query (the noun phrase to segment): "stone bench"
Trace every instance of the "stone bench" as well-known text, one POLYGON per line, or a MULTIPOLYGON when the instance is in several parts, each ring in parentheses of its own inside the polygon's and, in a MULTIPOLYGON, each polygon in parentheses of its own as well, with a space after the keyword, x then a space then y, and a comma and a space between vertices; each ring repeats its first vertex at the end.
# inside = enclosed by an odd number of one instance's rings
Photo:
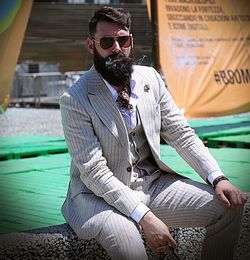
MULTIPOLYGON (((71 260, 85 259, 89 260, 104 259, 110 259, 103 248, 93 239, 89 240, 79 240, 74 232, 67 223, 59 225, 31 230, 24 232, 6 234, 0 236, 0 259, 36 260, 37 259, 60 259, 71 260)), ((181 259, 190 260, 196 260, 200 259, 202 245, 206 231, 204 228, 170 228, 170 231, 177 243, 177 247, 176 251, 181 259)), ((245 260, 250 259, 250 193, 247 194, 249 198, 245 206, 242 222, 241 231, 237 248, 235 260, 245 260)), ((171 254, 167 256, 155 255, 146 244, 147 253, 148 253, 150 259, 176 260, 176 258, 171 254)))
MULTIPOLYGON (((0 236, 0 259, 23 259, 27 260, 42 259, 75 259, 73 260, 84 259, 92 260, 101 259, 110 259, 103 248, 93 239, 89 240, 79 240, 74 232, 67 223, 60 225, 36 229, 24 232, 7 234, 0 236)), ((174 228, 169 230, 175 239, 176 239, 178 246, 176 251, 181 259, 189 259, 191 260, 200 259, 201 250, 204 237, 206 232, 204 228, 174 228)), ((146 244, 147 252, 149 256, 149 259, 163 259, 167 260, 176 259, 174 255, 163 256, 154 254, 146 244)))

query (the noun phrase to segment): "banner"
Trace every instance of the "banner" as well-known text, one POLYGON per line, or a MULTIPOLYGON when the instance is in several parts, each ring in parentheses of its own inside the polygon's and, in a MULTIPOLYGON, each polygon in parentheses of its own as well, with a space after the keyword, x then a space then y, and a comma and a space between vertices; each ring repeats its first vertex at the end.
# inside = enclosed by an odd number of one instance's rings
POLYGON ((12 85, 12 81, 15 70, 15 68, 19 55, 22 44, 27 23, 31 9, 32 5, 32 0, 7 0, 9 1, 0 0, 0 113, 4 111, 7 108, 9 100, 9 92, 12 85))
POLYGON ((250 111, 250 0, 155 0, 157 13, 159 63, 169 89, 178 106, 180 107, 187 118, 212 117, 240 113, 250 111))

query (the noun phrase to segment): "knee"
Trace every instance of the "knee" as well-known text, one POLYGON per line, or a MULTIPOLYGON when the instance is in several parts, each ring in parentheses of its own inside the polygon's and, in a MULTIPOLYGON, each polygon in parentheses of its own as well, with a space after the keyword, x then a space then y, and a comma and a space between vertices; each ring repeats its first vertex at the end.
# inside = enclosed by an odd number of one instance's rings
POLYGON ((229 223, 241 223, 242 214, 243 210, 242 207, 236 208, 235 210, 231 210, 227 209, 221 201, 217 200, 216 200, 212 203, 211 210, 210 219, 209 219, 207 227, 212 226, 218 226, 225 227, 229 225, 231 224, 229 223))

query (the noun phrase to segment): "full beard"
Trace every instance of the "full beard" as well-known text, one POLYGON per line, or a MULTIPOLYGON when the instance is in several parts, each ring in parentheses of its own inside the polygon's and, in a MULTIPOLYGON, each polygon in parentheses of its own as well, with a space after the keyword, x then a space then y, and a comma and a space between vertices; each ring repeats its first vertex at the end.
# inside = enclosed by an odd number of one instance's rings
POLYGON ((111 85, 120 89, 124 89, 125 87, 129 89, 130 89, 130 83, 131 75, 133 71, 133 60, 132 56, 128 57, 124 54, 121 52, 113 54, 105 58, 104 58, 100 55, 96 49, 94 49, 94 64, 96 69, 107 82, 111 84, 111 85))

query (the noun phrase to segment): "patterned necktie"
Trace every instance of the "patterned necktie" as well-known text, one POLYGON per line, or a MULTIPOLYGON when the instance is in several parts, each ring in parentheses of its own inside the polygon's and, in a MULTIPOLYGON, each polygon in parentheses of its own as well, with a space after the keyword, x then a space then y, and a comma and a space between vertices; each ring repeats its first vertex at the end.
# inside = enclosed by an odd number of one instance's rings
POLYGON ((127 89, 128 88, 124 88, 124 90, 120 91, 118 94, 118 96, 116 102, 117 102, 119 107, 120 107, 122 111, 127 111, 128 109, 131 113, 133 110, 133 105, 129 104, 130 98, 129 93, 127 89))

